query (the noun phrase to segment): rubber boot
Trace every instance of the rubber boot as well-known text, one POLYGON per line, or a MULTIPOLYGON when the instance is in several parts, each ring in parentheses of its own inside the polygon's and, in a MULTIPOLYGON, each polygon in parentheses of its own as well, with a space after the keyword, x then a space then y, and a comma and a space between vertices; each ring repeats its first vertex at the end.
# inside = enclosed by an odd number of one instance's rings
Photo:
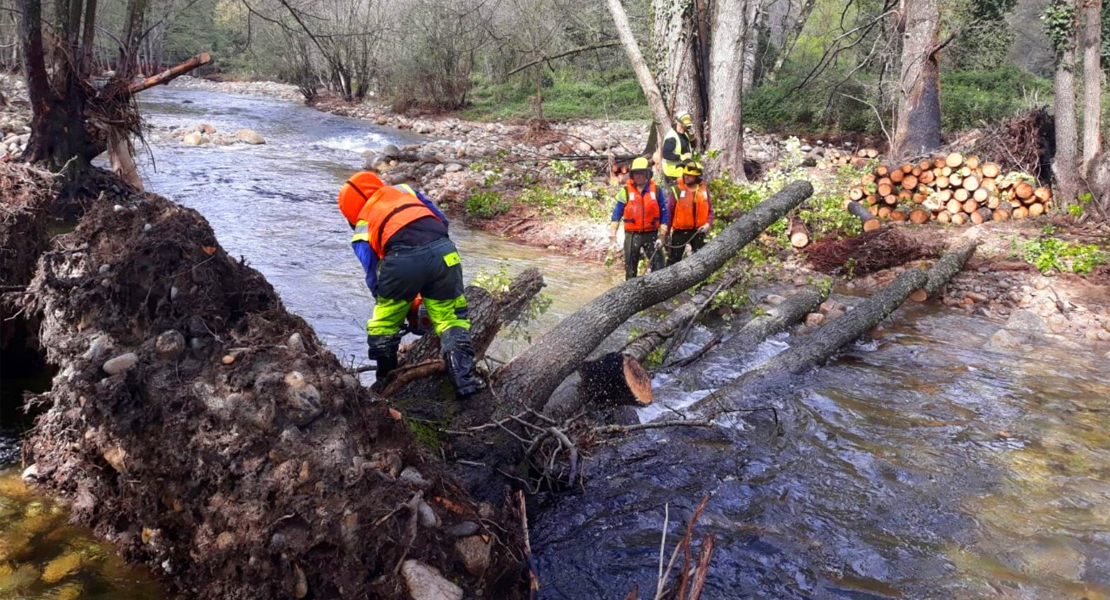
POLYGON ((381 381, 393 370, 398 366, 397 354, 401 339, 400 334, 382 336, 368 335, 367 339, 368 347, 368 359, 376 361, 376 380, 381 381))
POLYGON ((442 356, 445 363, 447 373, 456 391, 457 397, 464 398, 485 388, 486 384, 476 371, 476 363, 469 331, 460 327, 453 327, 446 330, 441 337, 442 356))

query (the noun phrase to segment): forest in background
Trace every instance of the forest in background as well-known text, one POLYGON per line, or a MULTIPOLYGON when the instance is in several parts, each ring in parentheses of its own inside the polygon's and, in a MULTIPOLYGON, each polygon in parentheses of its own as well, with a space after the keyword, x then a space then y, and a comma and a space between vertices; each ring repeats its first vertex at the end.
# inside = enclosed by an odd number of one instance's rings
MULTIPOLYGON (((458 110, 475 119, 544 117, 557 120, 579 118, 649 119, 651 113, 617 40, 612 20, 603 3, 574 0, 327 0, 168 0, 148 6, 139 60, 149 72, 205 51, 215 56, 214 71, 225 77, 279 80, 299 84, 308 99, 325 90, 354 100, 372 92, 399 108, 458 110)), ((891 13, 898 5, 870 0, 753 0, 749 5, 745 77, 745 124, 761 131, 881 133, 882 125, 892 123, 900 44, 891 13)), ((940 55, 943 127, 951 132, 1003 119, 1028 109, 1052 104, 1053 46, 1045 32, 1046 0, 948 0, 940 4, 941 39, 955 36, 940 55)), ((96 53, 104 67, 117 55, 128 0, 100 0, 96 53)), ((18 67, 17 0, 0 0, 0 66, 13 71, 18 67)), ((662 6, 693 3, 635 0, 624 4, 642 48, 652 48, 653 13, 662 6)), ((1103 56, 1110 51, 1103 34, 1103 56)), ((647 59, 662 60, 660 51, 647 59)), ((1104 10, 1103 28, 1110 26, 1104 10)))

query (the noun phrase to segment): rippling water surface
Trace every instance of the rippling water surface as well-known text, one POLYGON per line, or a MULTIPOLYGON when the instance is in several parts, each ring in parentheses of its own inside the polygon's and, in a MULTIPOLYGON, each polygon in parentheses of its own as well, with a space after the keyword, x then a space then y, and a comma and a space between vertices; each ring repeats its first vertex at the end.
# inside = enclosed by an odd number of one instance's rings
MULTIPOLYGON (((1039 347, 1035 353, 983 349, 998 324, 934 306, 914 305, 899 312, 893 323, 827 367, 799 379, 773 397, 749 400, 781 407, 782 436, 759 414, 730 429, 664 429, 600 448, 585 492, 537 502, 532 538, 546 599, 622 599, 633 582, 653 591, 664 505, 670 507, 672 532, 676 532, 705 493, 711 497, 698 532, 715 535, 717 547, 705 598, 1096 600, 1110 598, 1110 382, 1103 346, 1039 347)), ((258 147, 194 148, 155 138, 142 164, 148 187, 200 211, 212 224, 223 246, 265 273, 291 310, 305 317, 337 355, 360 363, 364 354, 363 325, 372 303, 333 200, 337 187, 361 162, 359 151, 406 139, 397 132, 275 100, 162 87, 143 94, 148 117, 156 126, 209 123, 223 131, 252 127, 269 141, 258 147)), ((29 512, 58 510, 19 491, 10 474, 0 479, 0 597, 53 597, 57 587, 40 579, 47 565, 70 552, 100 552, 75 529, 55 524, 24 539, 29 512), (3 553, 20 542, 25 553, 13 561, 3 553)), ((542 330, 618 281, 613 271, 471 231, 455 221, 451 231, 461 248, 468 277, 481 268, 496 270, 504 258, 513 273, 532 265, 542 268, 555 304, 537 327, 542 330)), ((729 378, 794 342, 786 336, 766 342, 751 355, 706 357, 694 373, 659 378, 656 406, 644 411, 643 419, 677 414, 729 378)), ((63 583, 80 585, 80 597, 149 598, 150 579, 90 563, 63 583)), ((507 344, 497 350, 504 357, 520 347, 507 344)))

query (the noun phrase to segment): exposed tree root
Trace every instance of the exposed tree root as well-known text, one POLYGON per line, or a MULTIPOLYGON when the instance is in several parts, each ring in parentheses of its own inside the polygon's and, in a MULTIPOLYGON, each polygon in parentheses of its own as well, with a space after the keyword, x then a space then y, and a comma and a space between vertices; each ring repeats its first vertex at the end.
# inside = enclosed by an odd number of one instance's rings
POLYGON ((820 240, 805 250, 809 262, 818 271, 829 274, 842 274, 865 275, 917 260, 937 257, 938 251, 911 239, 895 228, 887 227, 853 237, 820 240))

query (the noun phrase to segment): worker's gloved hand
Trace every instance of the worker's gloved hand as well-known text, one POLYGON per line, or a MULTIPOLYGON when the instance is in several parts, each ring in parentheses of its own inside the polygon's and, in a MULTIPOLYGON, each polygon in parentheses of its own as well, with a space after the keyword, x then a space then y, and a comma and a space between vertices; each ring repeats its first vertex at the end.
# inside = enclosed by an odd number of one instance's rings
POLYGON ((701 234, 705 234, 709 229, 709 226, 710 225, 706 224, 701 226, 697 228, 697 233, 701 234))
POLYGON ((661 237, 656 239, 654 243, 654 247, 657 249, 663 246, 663 240, 661 237))

